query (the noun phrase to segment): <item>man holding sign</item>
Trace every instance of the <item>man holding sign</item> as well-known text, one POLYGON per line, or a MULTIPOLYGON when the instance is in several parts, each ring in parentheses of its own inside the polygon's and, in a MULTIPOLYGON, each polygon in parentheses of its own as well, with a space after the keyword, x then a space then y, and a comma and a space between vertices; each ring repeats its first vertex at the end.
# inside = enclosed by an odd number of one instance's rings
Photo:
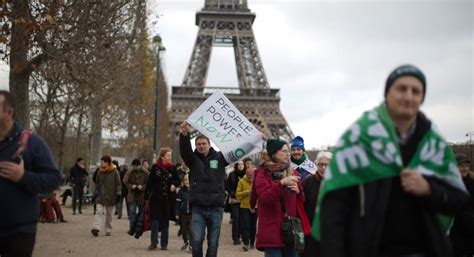
POLYGON ((179 140, 181 157, 189 168, 190 191, 189 202, 192 207, 192 226, 193 230, 192 251, 193 257, 203 257, 202 247, 206 226, 208 235, 208 247, 206 257, 216 257, 225 201, 225 166, 262 150, 262 137, 260 133, 221 92, 217 91, 199 106, 181 125, 181 131, 179 140), (195 138, 196 149, 193 153, 189 137, 190 124, 203 134, 195 138), (222 151, 217 152, 211 147, 209 137, 213 140, 222 151))

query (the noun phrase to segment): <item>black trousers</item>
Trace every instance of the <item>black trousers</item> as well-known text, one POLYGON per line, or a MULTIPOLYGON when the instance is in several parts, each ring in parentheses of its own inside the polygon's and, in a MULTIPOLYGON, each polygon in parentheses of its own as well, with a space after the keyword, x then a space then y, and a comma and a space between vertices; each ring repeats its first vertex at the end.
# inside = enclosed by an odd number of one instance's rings
POLYGON ((20 233, 4 237, 0 237, 0 257, 31 257, 35 245, 36 233, 20 233))
POLYGON ((179 219, 181 227, 181 231, 183 238, 184 243, 190 243, 192 239, 192 215, 190 214, 180 214, 179 217, 179 219))
POLYGON ((73 188, 72 203, 72 207, 74 214, 76 211, 76 202, 79 201, 78 208, 79 212, 81 212, 83 199, 84 189, 83 187, 75 187, 73 188))

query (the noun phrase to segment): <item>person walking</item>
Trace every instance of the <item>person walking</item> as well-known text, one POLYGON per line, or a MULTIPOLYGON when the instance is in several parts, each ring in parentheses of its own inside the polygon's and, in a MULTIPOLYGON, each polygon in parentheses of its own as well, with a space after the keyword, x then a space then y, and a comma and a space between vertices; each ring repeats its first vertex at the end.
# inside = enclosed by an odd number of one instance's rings
MULTIPOLYGON (((254 208, 250 208, 250 202, 253 180, 254 172, 254 168, 253 164, 249 165, 246 165, 244 169, 246 174, 240 179, 238 183, 236 192, 236 196, 240 201, 240 217, 242 229, 243 239, 243 243, 242 250, 247 251, 250 249, 254 249, 255 245, 257 215, 254 208)), ((242 162, 247 164, 249 159, 247 159, 242 162)))
POLYGON ((234 164, 234 169, 228 176, 226 186, 229 195, 228 202, 230 206, 232 225, 232 239, 234 245, 240 245, 241 243, 242 231, 242 227, 240 215, 240 201, 236 195, 237 186, 239 182, 239 180, 245 176, 244 163, 243 161, 239 161, 234 164))
POLYGON ((170 209, 175 208, 175 204, 170 197, 170 195, 180 184, 179 178, 176 171, 176 167, 172 161, 172 149, 168 147, 164 147, 160 149, 157 162, 152 165, 151 170, 146 189, 149 199, 151 226, 151 243, 148 249, 153 250, 157 249, 158 241, 158 230, 161 229, 161 238, 160 242, 161 250, 167 250, 169 233, 169 221, 174 212, 170 209))
POLYGON ((426 79, 421 70, 412 65, 402 65, 390 73, 385 84, 385 101, 374 109, 366 112, 344 133, 335 148, 334 156, 327 169, 321 189, 315 218, 313 222, 313 235, 320 239, 322 257, 358 256, 362 257, 401 257, 410 256, 451 257, 452 252, 447 233, 450 222, 439 218, 438 214, 453 215, 460 211, 469 198, 460 176, 452 150, 429 119, 419 109, 426 96, 426 79))
POLYGON ((469 157, 463 154, 457 154, 456 157, 457 164, 464 184, 470 195, 469 200, 460 213, 455 216, 453 226, 450 232, 450 237, 452 244, 454 257, 470 257, 474 256, 474 175, 470 169, 470 165, 471 161, 469 157))
POLYGON ((73 193, 72 196, 72 203, 73 215, 76 215, 76 206, 78 206, 78 214, 82 214, 82 205, 83 201, 84 189, 87 179, 89 175, 85 168, 85 163, 83 157, 78 157, 75 164, 70 171, 70 180, 72 184, 73 193), (77 204, 78 201, 78 205, 77 204))
POLYGON ((105 154, 100 160, 99 170, 96 179, 96 186, 100 191, 95 201, 96 201, 97 209, 95 215, 95 220, 91 232, 93 236, 97 237, 102 227, 105 226, 105 235, 110 237, 112 230, 112 219, 116 202, 120 199, 121 189, 121 183, 119 173, 112 163, 111 157, 105 154), (104 221, 104 212, 105 214, 105 224, 104 221))
POLYGON ((191 243, 192 239, 191 208, 189 201, 189 175, 187 174, 183 176, 182 185, 179 189, 176 205, 178 217, 179 222, 180 220, 180 229, 183 240, 183 245, 180 250, 188 250, 192 253, 192 248, 191 243))
POLYGON ((281 233, 281 226, 286 215, 293 217, 299 217, 297 206, 297 202, 304 203, 305 197, 298 173, 290 168, 290 150, 288 144, 284 141, 277 139, 268 139, 266 145, 266 154, 261 154, 265 162, 256 170, 255 187, 258 198, 258 225, 256 243, 257 249, 265 251, 265 257, 296 257, 297 253, 295 248, 284 244, 281 233))
POLYGON ((143 220, 143 211, 145 199, 146 188, 148 181, 149 175, 149 171, 142 167, 139 159, 134 159, 131 164, 132 166, 131 171, 127 172, 123 178, 123 182, 126 186, 128 190, 127 198, 126 199, 128 208, 129 220, 129 229, 127 233, 130 235, 134 235, 138 239, 143 233, 143 226, 137 226, 137 222, 143 220))
POLYGON ((35 134, 30 134, 21 127, 14 119, 16 109, 14 97, 8 91, 0 90, 0 205, 2 209, 0 213, 0 257, 31 257, 35 245, 39 212, 39 203, 38 194, 48 194, 60 187, 62 179, 49 148, 42 138, 35 134))

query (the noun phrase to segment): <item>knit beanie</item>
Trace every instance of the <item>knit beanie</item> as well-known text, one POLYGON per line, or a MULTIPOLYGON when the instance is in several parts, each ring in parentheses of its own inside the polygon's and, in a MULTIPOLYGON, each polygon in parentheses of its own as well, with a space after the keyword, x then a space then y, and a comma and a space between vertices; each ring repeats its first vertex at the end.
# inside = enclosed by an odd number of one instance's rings
POLYGON ((394 81, 400 77, 405 76, 413 76, 420 80, 422 82, 423 88, 423 96, 422 101, 423 103, 426 93, 426 80, 425 76, 422 71, 418 68, 412 65, 402 65, 393 70, 388 77, 385 86, 384 96, 385 98, 387 94, 394 81))
POLYGON ((457 164, 459 165, 463 163, 470 163, 470 160, 468 156, 464 154, 456 154, 456 156, 457 164))
POLYGON ((300 136, 296 136, 291 142, 291 149, 296 148, 301 148, 304 152, 305 150, 304 143, 304 139, 300 136))
POLYGON ((283 146, 287 144, 285 141, 277 139, 269 139, 268 141, 267 139, 266 149, 268 154, 271 156, 281 149, 283 146))

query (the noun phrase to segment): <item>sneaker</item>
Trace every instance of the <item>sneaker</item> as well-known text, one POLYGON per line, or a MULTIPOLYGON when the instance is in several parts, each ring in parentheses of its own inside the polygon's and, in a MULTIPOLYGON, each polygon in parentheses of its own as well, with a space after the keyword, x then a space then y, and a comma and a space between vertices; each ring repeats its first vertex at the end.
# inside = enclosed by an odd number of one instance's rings
POLYGON ((188 251, 192 253, 192 248, 191 244, 189 244, 188 249, 188 251))
POLYGON ((186 250, 188 247, 189 245, 186 241, 186 244, 185 242, 181 248, 181 250, 186 250))
POLYGON ((99 230, 97 229, 92 229, 91 232, 93 236, 97 237, 99 233, 99 230))
POLYGON ((242 247, 242 248, 244 251, 248 251, 249 247, 249 246, 244 244, 242 247))
POLYGON ((157 245, 155 244, 151 244, 148 248, 149 251, 152 251, 157 249, 157 245))
POLYGON ((111 236, 111 232, 106 232, 105 236, 106 235, 107 236, 111 236))
POLYGON ((163 246, 159 249, 164 250, 168 250, 167 246, 163 246))
POLYGON ((128 235, 133 236, 134 234, 134 232, 130 230, 128 231, 127 232, 128 235))

